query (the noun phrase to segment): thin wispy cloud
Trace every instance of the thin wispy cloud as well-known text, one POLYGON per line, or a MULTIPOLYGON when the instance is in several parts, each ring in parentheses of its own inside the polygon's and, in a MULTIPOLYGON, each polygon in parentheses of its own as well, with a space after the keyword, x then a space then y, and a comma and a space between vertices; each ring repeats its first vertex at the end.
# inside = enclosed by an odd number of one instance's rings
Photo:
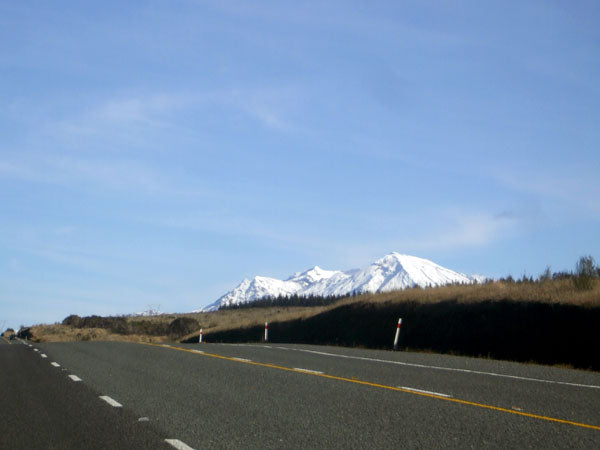
POLYGON ((518 222, 516 218, 500 214, 465 212, 454 212, 442 217, 440 221, 445 224, 444 229, 432 231, 429 235, 417 237, 415 241, 410 246, 416 249, 446 251, 451 250, 460 251, 470 247, 485 247, 499 240, 514 228, 518 222))
POLYGON ((70 154, 41 154, 33 153, 25 155, 17 160, 13 157, 9 160, 0 161, 0 179, 17 180, 29 183, 71 187, 84 191, 104 192, 107 196, 122 193, 153 195, 191 200, 207 198, 214 199, 225 198, 228 194, 195 178, 182 174, 181 170, 174 166, 171 170, 159 169, 155 165, 125 156, 120 158, 91 155, 85 152, 70 154))
MULTIPOLYGON (((417 25, 398 13, 402 10, 401 5, 385 5, 378 13, 343 1, 323 2, 310 5, 294 4, 293 14, 290 10, 287 2, 272 3, 267 5, 253 4, 242 1, 227 2, 215 1, 201 3, 208 4, 214 9, 230 16, 251 19, 272 24, 285 24, 286 28, 294 30, 313 30, 315 35, 324 30, 335 31, 349 35, 356 35, 365 38, 377 36, 383 36, 390 39, 402 39, 436 45, 453 46, 470 43, 465 36, 447 29, 443 30, 424 23, 417 25), (338 14, 339 9, 344 9, 346 14, 338 14)), ((442 4, 435 4, 435 10, 442 14, 449 14, 453 9, 442 4)), ((288 43, 286 39, 282 39, 282 44, 288 43)))
POLYGON ((21 164, 10 161, 0 161, 0 176, 7 177, 13 177, 21 179, 27 179, 32 175, 32 171, 27 167, 21 164))
POLYGON ((292 86, 282 87, 259 87, 250 88, 234 88, 229 91, 212 93, 211 97, 214 102, 223 106, 232 108, 242 112, 265 127, 273 130, 285 132, 298 131, 298 124, 295 124, 290 117, 302 102, 300 93, 298 89, 292 86))
POLYGON ((154 170, 131 161, 124 160, 120 161, 92 160, 76 159, 64 157, 60 158, 53 158, 48 160, 48 165, 54 168, 58 174, 64 175, 61 179, 78 180, 78 184, 89 182, 104 187, 119 190, 135 188, 135 189, 150 192, 156 192, 163 189, 164 183, 161 179, 162 177, 154 170))
POLYGON ((61 138, 98 138, 104 141, 123 144, 130 140, 138 144, 148 144, 160 131, 189 133, 193 130, 186 129, 173 118, 174 114, 199 106, 206 99, 199 95, 180 93, 148 93, 139 95, 117 95, 102 99, 97 99, 90 104, 79 105, 81 112, 48 122, 45 126, 43 132, 61 138))
POLYGON ((425 209, 417 210, 410 214, 395 215, 385 214, 379 218, 382 223, 387 223, 388 227, 381 227, 382 233, 374 233, 364 242, 348 242, 329 249, 338 255, 341 260, 349 260, 359 267, 390 251, 413 254, 448 254, 476 250, 484 250, 519 232, 524 219, 517 214, 495 213, 444 207, 434 211, 425 209), (391 233, 389 228, 395 224, 396 233, 391 233))
POLYGON ((184 109, 195 101, 188 96, 177 94, 156 94, 143 97, 127 97, 109 100, 100 106, 93 114, 98 117, 107 121, 124 122, 143 122, 151 124, 155 123, 153 117, 167 115, 178 109, 184 109))
POLYGON ((188 232, 208 233, 217 236, 229 236, 238 239, 249 239, 257 240, 261 245, 279 249, 292 249, 305 253, 320 251, 332 247, 332 241, 315 230, 306 228, 301 230, 289 219, 281 218, 275 222, 269 217, 262 218, 240 212, 227 211, 214 206, 212 210, 207 210, 191 215, 181 210, 178 214, 167 217, 143 218, 138 218, 139 222, 161 227, 188 232))
POLYGON ((60 185, 95 186, 117 190, 128 190, 133 189, 138 191, 155 192, 164 191, 168 189, 163 176, 150 168, 132 161, 124 160, 114 160, 88 159, 63 156, 44 156, 25 162, 0 162, 0 174, 29 182, 55 184, 60 185))
MULTIPOLYGON (((600 181, 596 169, 600 169, 599 165, 593 162, 587 166, 579 164, 566 164, 555 170, 550 171, 546 168, 533 167, 524 171, 520 169, 500 172, 497 176, 501 183, 512 189, 539 197, 548 201, 560 203, 564 208, 582 211, 600 220, 600 181)), ((563 218, 568 219, 567 214, 563 218)))
POLYGON ((292 114, 302 99, 295 87, 232 87, 227 89, 209 91, 183 92, 179 91, 134 95, 112 96, 81 107, 82 111, 77 114, 48 122, 43 129, 44 133, 65 141, 76 140, 73 146, 85 151, 85 144, 91 144, 95 141, 122 148, 126 146, 128 142, 140 147, 144 146, 155 150, 155 143, 157 136, 164 142, 164 135, 172 135, 176 142, 184 138, 199 142, 203 142, 206 132, 201 122, 216 119, 221 115, 230 116, 239 113, 266 128, 281 132, 297 131, 299 126, 292 121, 292 114), (184 121, 180 120, 181 115, 189 117, 184 121), (192 126, 198 120, 201 126, 192 126))

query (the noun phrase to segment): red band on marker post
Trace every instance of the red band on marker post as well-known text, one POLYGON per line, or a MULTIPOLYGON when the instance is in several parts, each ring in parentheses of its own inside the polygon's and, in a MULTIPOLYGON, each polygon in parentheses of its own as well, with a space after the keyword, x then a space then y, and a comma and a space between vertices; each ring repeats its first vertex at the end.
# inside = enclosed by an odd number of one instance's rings
POLYGON ((394 345, 393 349, 394 351, 398 350, 398 346, 400 331, 402 322, 402 318, 399 318, 395 335, 394 341, 394 345))

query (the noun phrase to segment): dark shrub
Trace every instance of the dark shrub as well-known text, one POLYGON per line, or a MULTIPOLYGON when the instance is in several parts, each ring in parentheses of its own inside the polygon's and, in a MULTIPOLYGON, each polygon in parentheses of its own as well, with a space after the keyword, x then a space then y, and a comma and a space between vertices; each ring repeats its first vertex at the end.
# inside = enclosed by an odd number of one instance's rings
POLYGON ((124 317, 107 317, 108 323, 108 329, 115 333, 120 334, 130 334, 130 327, 127 321, 124 317))
POLYGON ((125 317, 103 317, 94 315, 82 318, 81 317, 78 328, 103 328, 119 334, 130 334, 130 328, 125 317))
POLYGON ((132 333, 135 334, 161 336, 169 334, 169 324, 166 323, 148 320, 136 320, 129 323, 130 328, 132 333))
POLYGON ((175 319, 170 323, 168 327, 169 335, 174 338, 179 338, 185 335, 199 330, 199 323, 194 319, 187 317, 180 317, 175 319))
POLYGON ((108 328, 108 324, 107 319, 96 315, 86 316, 81 319, 80 328, 108 328))
POLYGON ((19 338, 26 339, 32 339, 33 336, 29 327, 23 327, 18 331, 17 335, 19 338))
POLYGON ((593 288, 593 282, 597 275, 597 271, 594 260, 592 256, 585 256, 580 258, 576 265, 576 269, 575 278, 573 279, 575 286, 578 290, 589 290, 593 288))
POLYGON ((63 325, 71 326, 76 328, 80 328, 81 326, 81 319, 82 318, 77 315, 74 314, 67 316, 62 322, 63 325))

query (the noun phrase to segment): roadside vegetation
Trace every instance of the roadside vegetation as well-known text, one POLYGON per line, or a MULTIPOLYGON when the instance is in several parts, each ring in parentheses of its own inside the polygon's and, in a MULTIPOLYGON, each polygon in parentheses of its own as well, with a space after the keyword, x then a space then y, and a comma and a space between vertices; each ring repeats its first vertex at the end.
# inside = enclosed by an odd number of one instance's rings
POLYGON ((11 328, 7 328, 3 333, 2 331, 1 337, 7 340, 13 339, 15 335, 16 336, 15 330, 11 328))
POLYGON ((563 365, 600 370, 600 271, 591 255, 579 259, 573 272, 553 272, 548 268, 536 278, 526 275, 516 278, 510 276, 477 284, 458 284, 432 288, 414 288, 386 293, 353 295, 344 297, 270 298, 248 304, 207 313, 174 314, 146 317, 88 317, 68 316, 61 324, 36 326, 20 330, 20 334, 42 341, 102 340, 166 341, 197 342, 199 329, 203 328, 204 342, 257 342, 263 337, 265 321, 269 322, 270 341, 389 348, 398 318, 402 316, 401 349, 406 350, 429 351, 563 365))
POLYGON ((93 340, 117 340, 155 342, 162 342, 185 339, 195 335, 197 340, 199 331, 202 327, 205 333, 210 333, 242 327, 247 327, 270 321, 281 321, 312 316, 323 311, 324 307, 273 307, 275 308, 221 310, 213 312, 197 313, 164 314, 146 317, 126 316, 105 317, 95 316, 82 317, 71 315, 64 319, 62 323, 50 324, 40 324, 22 328, 18 331, 21 337, 41 342, 86 341, 93 340))

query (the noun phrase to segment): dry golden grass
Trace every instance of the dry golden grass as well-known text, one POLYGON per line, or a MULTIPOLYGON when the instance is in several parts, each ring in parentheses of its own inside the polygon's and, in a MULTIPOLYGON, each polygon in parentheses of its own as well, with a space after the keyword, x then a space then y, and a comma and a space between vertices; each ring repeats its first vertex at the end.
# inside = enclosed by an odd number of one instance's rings
POLYGON ((451 300, 455 300, 461 303, 469 303, 490 300, 533 301, 556 304, 557 303, 584 306, 600 306, 600 282, 596 281, 592 289, 585 291, 577 290, 571 279, 563 279, 559 280, 549 280, 545 282, 524 283, 492 282, 483 284, 465 285, 449 285, 435 288, 419 289, 410 289, 385 293, 363 295, 344 299, 335 305, 358 302, 374 303, 385 302, 401 302, 414 301, 420 303, 433 303, 451 300))
MULTIPOLYGON (((249 308, 225 310, 203 313, 186 314, 186 316, 195 318, 201 325, 205 334, 212 332, 222 331, 237 328, 245 328, 264 324, 266 322, 284 321, 296 319, 302 319, 314 316, 332 307, 330 306, 320 306, 318 307, 280 307, 258 308, 249 308)), ((187 338, 193 335, 188 335, 187 338)))
POLYGON ((57 324, 52 325, 36 325, 30 328, 33 336, 33 340, 37 342, 65 342, 88 341, 116 341, 139 342, 163 342, 169 339, 165 336, 126 335, 112 333, 108 330, 101 328, 75 328, 68 326, 57 324))
MULTIPOLYGON (((597 279, 592 290, 584 291, 576 290, 571 279, 549 280, 542 283, 516 283, 498 282, 470 285, 450 285, 436 288, 412 289, 376 294, 366 294, 353 297, 346 297, 331 305, 314 307, 279 307, 234 309, 203 313, 169 314, 147 317, 130 317, 128 321, 146 321, 167 324, 179 317, 191 317, 198 321, 205 334, 214 332, 260 325, 266 321, 275 322, 308 318, 340 306, 355 303, 400 303, 405 302, 434 303, 452 300, 462 303, 471 303, 489 300, 496 301, 502 300, 570 304, 585 307, 600 307, 600 283, 597 279)), ((100 328, 77 328, 61 325, 37 325, 31 329, 35 340, 44 341, 66 341, 99 340, 161 342, 170 340, 168 336, 156 336, 115 334, 100 328)), ((192 337, 195 333, 185 337, 192 337)))

